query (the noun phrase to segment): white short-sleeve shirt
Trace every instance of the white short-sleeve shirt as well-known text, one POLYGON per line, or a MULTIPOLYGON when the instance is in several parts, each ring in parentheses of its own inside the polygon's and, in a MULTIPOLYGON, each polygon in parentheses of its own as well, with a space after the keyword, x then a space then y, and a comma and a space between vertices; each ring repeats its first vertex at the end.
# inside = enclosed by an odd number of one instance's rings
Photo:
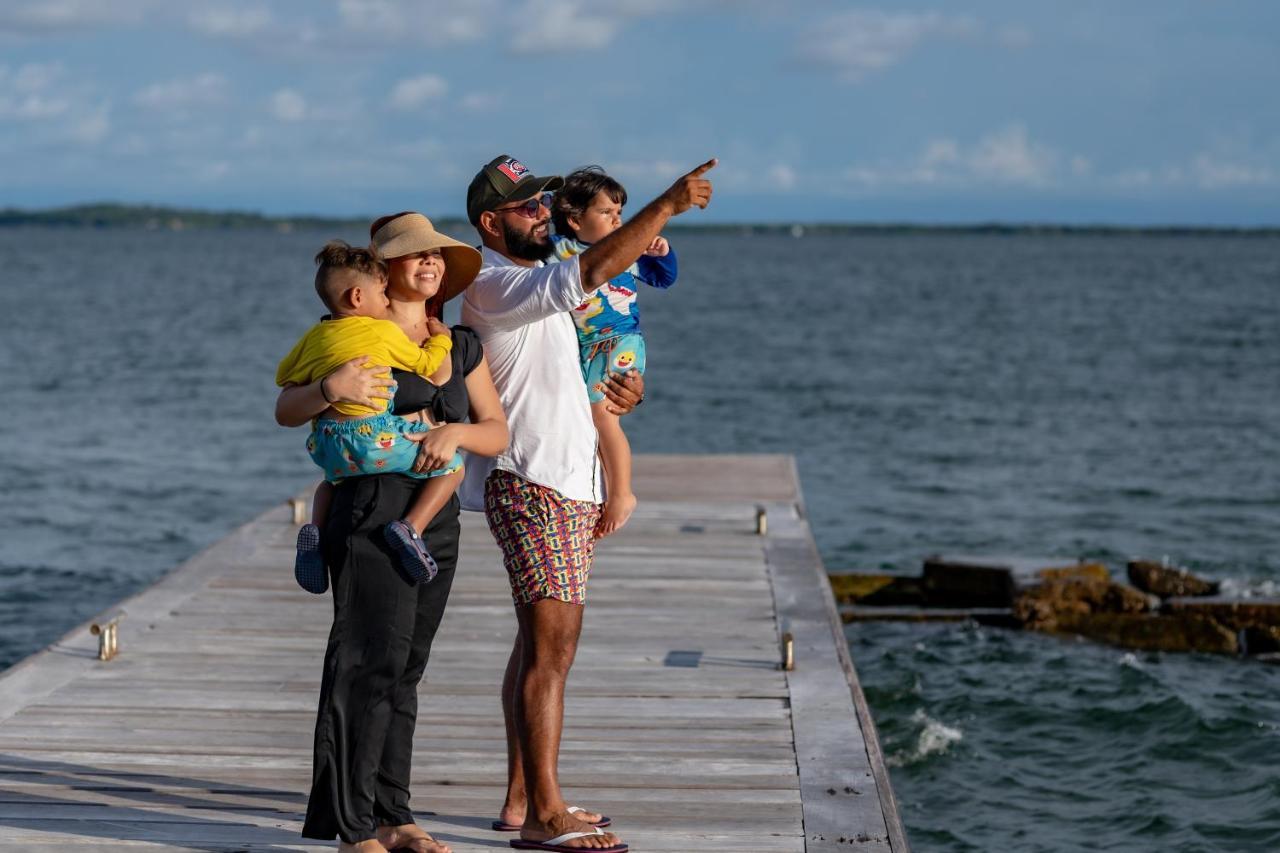
POLYGON ((458 492, 464 509, 483 510, 483 482, 496 467, 553 490, 570 499, 600 503, 603 498, 597 452, 598 441, 580 365, 578 336, 569 312, 589 296, 582 287, 578 257, 556 264, 525 267, 486 247, 482 251, 482 268, 464 296, 461 319, 478 332, 510 430, 510 444, 504 452, 493 458, 467 454, 465 479, 458 492))

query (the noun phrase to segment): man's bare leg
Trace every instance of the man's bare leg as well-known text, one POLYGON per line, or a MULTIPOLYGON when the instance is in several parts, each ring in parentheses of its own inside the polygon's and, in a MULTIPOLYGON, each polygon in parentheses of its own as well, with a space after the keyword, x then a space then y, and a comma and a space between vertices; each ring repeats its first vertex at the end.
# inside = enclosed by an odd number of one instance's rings
MULTIPOLYGON (((563 725, 565 684, 575 656, 582 623, 583 607, 549 598, 516 608, 519 631, 520 668, 514 679, 514 717, 526 790, 527 809, 521 832, 522 839, 541 842, 565 833, 579 831, 591 832, 594 827, 568 812, 558 781, 558 755, 563 725)), ((566 846, 579 849, 602 849, 620 844, 619 839, 610 832, 567 841, 566 846)))
MULTIPOLYGON (((508 765, 508 782, 505 800, 498 816, 499 822, 513 826, 523 825, 527 809, 527 793, 524 780, 523 759, 515 716, 515 703, 516 687, 520 673, 522 649, 518 632, 504 677, 501 693, 507 741, 508 765)), ((575 814, 578 819, 593 824, 603 820, 605 815, 584 810, 575 814)))
POLYGON ((523 760, 515 715, 515 696, 521 668, 522 645, 520 635, 518 631, 504 676, 501 694, 507 742, 508 780, 506 796, 498 818, 500 822, 511 825, 523 825, 526 810, 527 798, 522 764, 523 760))

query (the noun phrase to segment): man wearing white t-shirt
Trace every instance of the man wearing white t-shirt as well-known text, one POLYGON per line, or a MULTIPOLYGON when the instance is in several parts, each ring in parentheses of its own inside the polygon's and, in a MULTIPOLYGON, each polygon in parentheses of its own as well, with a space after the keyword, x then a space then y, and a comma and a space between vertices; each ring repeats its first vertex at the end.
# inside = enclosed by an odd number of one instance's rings
MULTIPOLYGON (((507 727, 509 772, 507 798, 494 828, 520 828, 520 839, 543 850, 589 850, 622 853, 628 847, 598 827, 609 824, 606 816, 567 805, 559 789, 557 766, 563 719, 563 690, 576 650, 602 497, 595 428, 580 365, 577 331, 569 312, 641 255, 671 217, 709 203, 713 187, 703 175, 717 163, 712 159, 685 175, 624 225, 580 254, 559 264, 542 264, 551 253, 549 195, 563 183, 560 177, 536 177, 520 162, 503 154, 483 167, 468 187, 467 211, 483 242, 481 271, 465 295, 461 319, 479 334, 510 428, 510 446, 495 458, 470 457, 460 494, 464 508, 485 510, 490 529, 502 549, 520 628, 502 686, 507 727)), ((619 413, 630 411, 643 397, 643 379, 635 375, 612 381, 608 396, 619 413)))

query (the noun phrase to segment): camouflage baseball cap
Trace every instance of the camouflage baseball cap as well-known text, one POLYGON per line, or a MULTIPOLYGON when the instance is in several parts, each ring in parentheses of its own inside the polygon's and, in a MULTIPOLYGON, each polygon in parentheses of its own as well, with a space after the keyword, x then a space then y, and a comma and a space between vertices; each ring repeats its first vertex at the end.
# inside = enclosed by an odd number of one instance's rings
POLYGON ((471 224, 477 225, 482 212, 493 209, 506 203, 525 200, 545 191, 556 191, 564 185, 561 176, 536 177, 519 161, 505 154, 493 159, 478 172, 468 187, 467 198, 467 212, 471 224))

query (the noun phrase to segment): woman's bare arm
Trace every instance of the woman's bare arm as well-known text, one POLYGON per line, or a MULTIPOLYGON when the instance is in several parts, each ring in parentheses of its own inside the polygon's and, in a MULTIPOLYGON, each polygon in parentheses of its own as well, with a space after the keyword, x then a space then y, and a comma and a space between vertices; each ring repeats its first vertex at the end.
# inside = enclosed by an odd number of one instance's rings
POLYGON ((277 398, 275 417, 279 425, 291 427, 303 425, 326 410, 332 402, 354 403, 379 409, 391 397, 393 382, 387 374, 387 367, 381 366, 361 367, 368 360, 368 356, 360 356, 346 362, 324 378, 306 385, 291 385, 283 388, 277 398))
POLYGON ((509 440, 508 424, 489 370, 486 358, 482 357, 478 365, 465 378, 470 404, 470 435, 460 445, 467 450, 480 455, 495 456, 507 448, 509 440))

